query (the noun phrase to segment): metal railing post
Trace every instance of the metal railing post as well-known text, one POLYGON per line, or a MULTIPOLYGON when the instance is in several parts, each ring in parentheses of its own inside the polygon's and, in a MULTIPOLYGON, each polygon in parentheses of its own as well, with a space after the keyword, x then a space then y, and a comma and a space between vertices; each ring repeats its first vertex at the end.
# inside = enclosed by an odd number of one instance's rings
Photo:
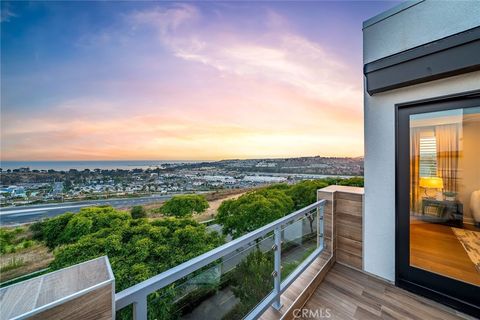
POLYGON ((322 247, 323 249, 324 241, 324 205, 322 202, 317 209, 317 247, 322 247))
POLYGON ((133 304, 133 319, 136 320, 147 320, 147 296, 144 296, 133 304))
POLYGON ((281 293, 281 232, 280 225, 274 229, 274 239, 275 243, 274 248, 274 270, 273 274, 274 278, 274 291, 276 295, 275 299, 272 305, 277 311, 282 307, 280 299, 281 293))

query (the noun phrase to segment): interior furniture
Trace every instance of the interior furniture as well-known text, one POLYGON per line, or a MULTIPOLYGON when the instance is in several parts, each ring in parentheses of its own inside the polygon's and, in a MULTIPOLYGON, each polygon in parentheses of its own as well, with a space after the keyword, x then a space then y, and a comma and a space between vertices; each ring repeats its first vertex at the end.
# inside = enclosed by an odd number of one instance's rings
POLYGON ((422 215, 420 217, 422 220, 435 223, 441 223, 450 225, 455 226, 463 226, 463 204, 457 200, 453 201, 443 200, 439 200, 432 198, 422 198, 422 204, 421 211, 422 215))

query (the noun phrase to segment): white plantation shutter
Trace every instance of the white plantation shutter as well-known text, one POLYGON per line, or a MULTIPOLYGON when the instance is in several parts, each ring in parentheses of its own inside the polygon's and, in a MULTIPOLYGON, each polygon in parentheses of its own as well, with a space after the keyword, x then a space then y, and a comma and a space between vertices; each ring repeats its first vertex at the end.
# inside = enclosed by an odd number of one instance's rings
POLYGON ((419 145, 420 153, 420 161, 419 163, 420 169, 419 171, 420 177, 437 177, 437 145, 435 136, 431 136, 433 137, 428 137, 420 138, 420 147, 419 145))

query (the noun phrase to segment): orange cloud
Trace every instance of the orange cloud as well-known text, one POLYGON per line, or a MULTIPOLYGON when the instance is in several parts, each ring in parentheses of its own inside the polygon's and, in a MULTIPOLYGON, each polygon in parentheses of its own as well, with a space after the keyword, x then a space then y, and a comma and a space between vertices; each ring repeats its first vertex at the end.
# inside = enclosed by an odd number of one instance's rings
MULTIPOLYGON (((125 18, 134 31, 144 27, 154 28, 161 50, 168 50, 178 64, 178 72, 171 75, 159 75, 159 80, 136 78, 134 83, 127 77, 103 82, 102 86, 117 88, 120 96, 127 91, 130 98, 87 96, 66 100, 51 107, 48 114, 38 113, 28 115, 7 113, 2 121, 2 160, 99 160, 122 159, 211 159, 265 157, 284 157, 314 155, 355 156, 363 155, 362 102, 361 84, 353 81, 346 64, 334 57, 322 46, 290 31, 282 17, 270 12, 268 21, 270 32, 257 36, 246 37, 239 34, 222 32, 222 25, 204 32, 197 24, 204 19, 194 5, 178 5, 168 8, 136 12, 125 18)), ((143 67, 155 70, 164 62, 153 52, 149 58, 141 61, 143 67)), ((102 34, 102 38, 111 39, 116 34, 102 34)))

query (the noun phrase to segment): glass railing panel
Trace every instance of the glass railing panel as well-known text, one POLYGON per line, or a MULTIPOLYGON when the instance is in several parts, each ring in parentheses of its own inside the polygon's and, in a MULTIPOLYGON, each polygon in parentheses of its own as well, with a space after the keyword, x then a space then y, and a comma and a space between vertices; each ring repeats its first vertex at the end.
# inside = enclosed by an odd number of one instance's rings
POLYGON ((248 315, 248 318, 255 318, 269 307, 280 308, 280 295, 321 252, 323 235, 323 206, 325 199, 306 207, 241 237, 124 290, 114 295, 118 319, 158 319, 240 319, 248 315), (317 220, 317 209, 320 216, 317 220), (260 237, 267 232, 266 236, 260 237))
POLYGON ((282 226, 281 233, 282 238, 281 259, 281 277, 283 281, 287 277, 305 260, 317 249, 317 215, 316 211, 312 211, 312 212, 287 225, 282 226))
POLYGON ((168 287, 148 296, 148 318, 161 320, 174 319, 241 319, 259 304, 273 289, 274 252, 272 248, 274 241, 272 234, 251 243, 227 255, 208 266, 189 275, 177 281, 168 287))

